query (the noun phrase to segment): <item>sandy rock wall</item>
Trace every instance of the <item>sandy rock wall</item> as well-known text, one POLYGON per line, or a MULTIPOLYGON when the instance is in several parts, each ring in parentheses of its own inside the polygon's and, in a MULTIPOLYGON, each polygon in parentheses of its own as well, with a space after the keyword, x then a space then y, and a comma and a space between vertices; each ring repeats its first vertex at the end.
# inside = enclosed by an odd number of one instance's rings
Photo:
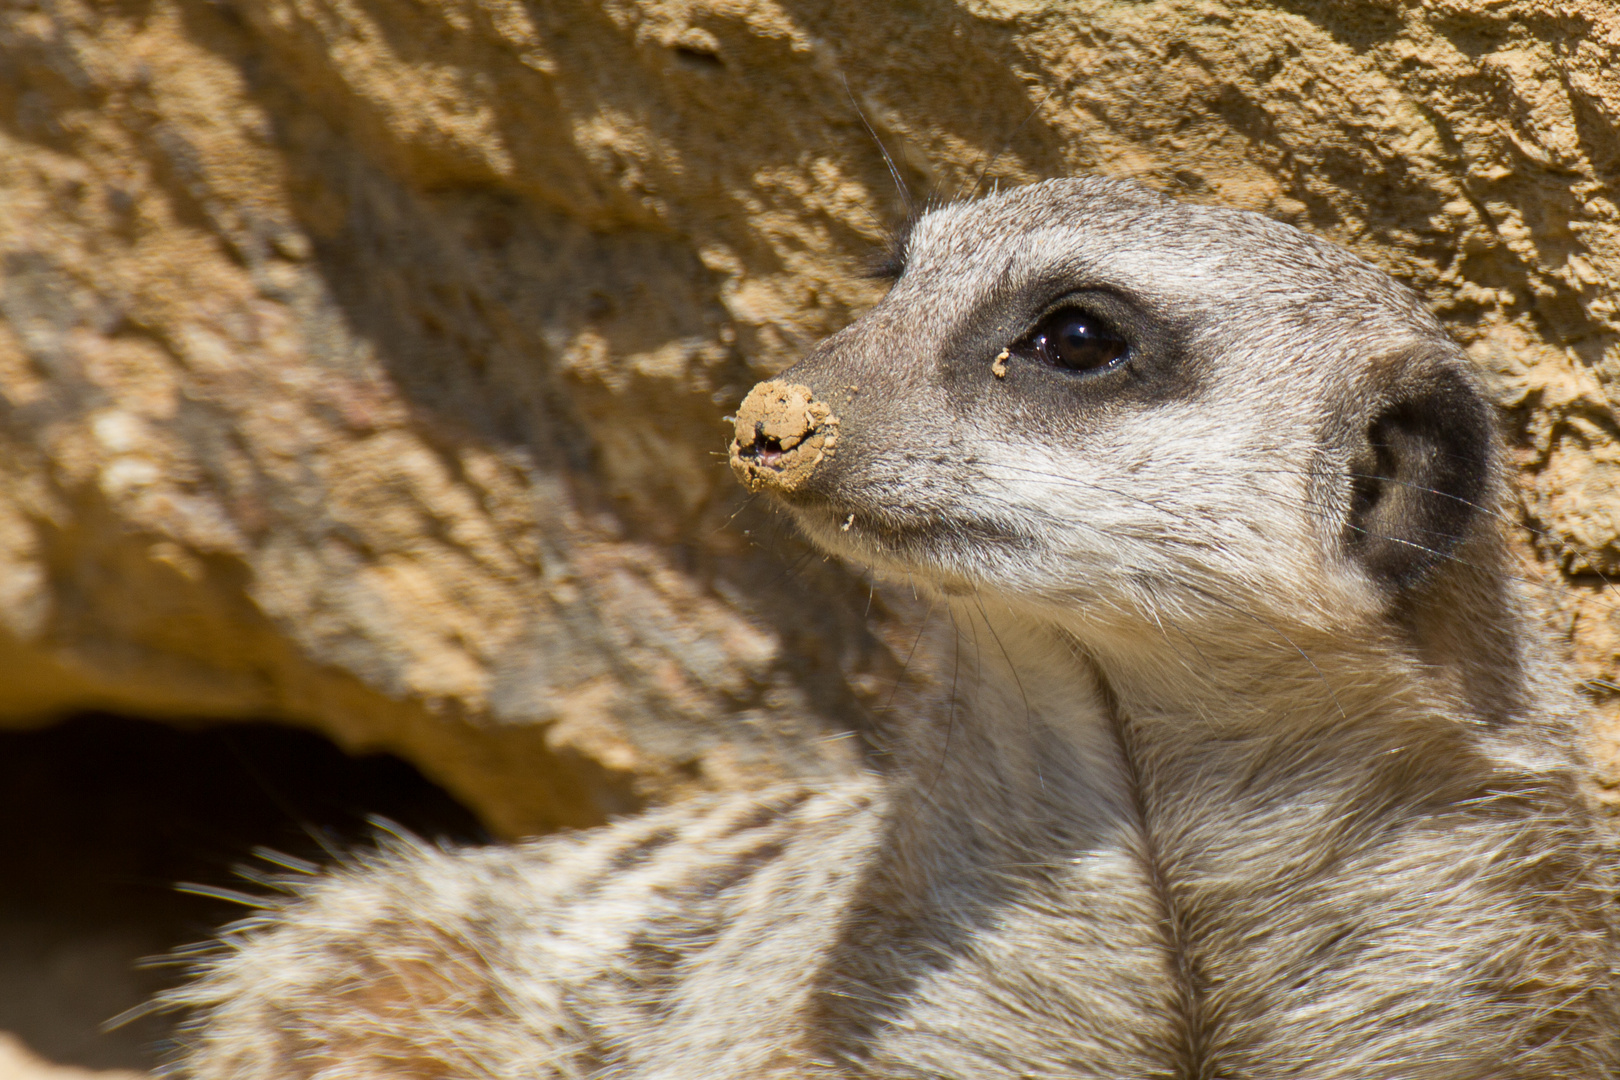
MULTIPOLYGON (((905 207, 873 138, 887 145, 914 199, 1077 171, 1134 177, 1182 196, 1261 210, 1351 246, 1423 292, 1492 375, 1522 459, 1527 568, 1556 584, 1562 619, 1602 717, 1620 664, 1620 608, 1599 577, 1620 571, 1620 295, 1620 11, 1601 0, 1042 0, 817 0, 12 0, 0 15, 0 718, 26 724, 86 706, 170 718, 272 717, 406 756, 508 835, 585 822, 688 790, 847 770, 905 658, 910 603, 810 554, 739 492, 724 465, 725 415, 749 388, 878 298, 862 267, 905 207)), ((1620 785, 1620 723, 1600 719, 1612 786, 1620 785)))

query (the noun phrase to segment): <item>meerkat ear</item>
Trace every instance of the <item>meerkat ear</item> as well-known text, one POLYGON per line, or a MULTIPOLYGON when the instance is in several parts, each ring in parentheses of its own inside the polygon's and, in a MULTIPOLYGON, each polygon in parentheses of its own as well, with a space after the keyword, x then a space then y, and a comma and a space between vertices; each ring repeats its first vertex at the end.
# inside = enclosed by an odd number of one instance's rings
POLYGON ((1403 376, 1396 381, 1398 388, 1365 429, 1365 445, 1352 463, 1352 496, 1347 528, 1347 544, 1374 579, 1397 591, 1418 584, 1467 540, 1476 527, 1489 491, 1494 442, 1492 409, 1470 379, 1452 364, 1416 364, 1407 356, 1403 376))

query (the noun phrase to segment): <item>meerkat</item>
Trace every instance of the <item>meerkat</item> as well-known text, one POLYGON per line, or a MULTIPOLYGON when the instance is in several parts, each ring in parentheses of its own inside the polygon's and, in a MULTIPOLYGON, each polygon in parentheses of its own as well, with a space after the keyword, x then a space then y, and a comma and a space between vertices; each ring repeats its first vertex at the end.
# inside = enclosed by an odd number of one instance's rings
POLYGON ((257 919, 236 928, 175 1001, 196 1010, 178 1073, 195 1078, 1125 1078, 1556 1080, 1620 1075, 1614 860, 1581 794, 1577 701, 1525 596, 1505 536, 1504 452, 1466 356, 1412 293, 1349 252, 1253 213, 1187 205, 1127 182, 1059 179, 927 212, 909 233, 887 298, 743 402, 730 455, 741 481, 777 502, 824 551, 924 589, 978 648, 949 697, 909 718, 895 774, 682 803, 603 828, 516 845, 443 850, 403 840, 308 880, 257 919))

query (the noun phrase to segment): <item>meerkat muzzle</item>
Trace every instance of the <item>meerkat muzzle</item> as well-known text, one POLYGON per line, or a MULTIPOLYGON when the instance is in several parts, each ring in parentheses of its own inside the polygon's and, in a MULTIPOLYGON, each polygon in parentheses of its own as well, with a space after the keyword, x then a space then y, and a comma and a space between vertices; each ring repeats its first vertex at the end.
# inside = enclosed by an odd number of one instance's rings
POLYGON ((828 455, 834 454, 839 421, 827 403, 816 400, 810 387, 770 379, 755 386, 743 401, 735 420, 735 435, 730 447, 730 465, 740 481, 752 491, 770 490, 785 494, 801 486, 828 455))

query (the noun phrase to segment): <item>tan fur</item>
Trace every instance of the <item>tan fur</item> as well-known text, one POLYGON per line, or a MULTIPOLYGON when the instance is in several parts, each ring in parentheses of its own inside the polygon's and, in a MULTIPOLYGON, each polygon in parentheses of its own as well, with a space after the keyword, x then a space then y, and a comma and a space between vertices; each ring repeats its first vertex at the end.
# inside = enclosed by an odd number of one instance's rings
POLYGON ((776 493, 810 536, 831 552, 914 582, 937 597, 945 656, 957 649, 955 686, 909 718, 897 777, 686 803, 592 832, 518 845, 443 851, 404 841, 293 886, 293 898, 237 929, 176 1002, 196 1009, 181 1073, 216 1080, 381 1078, 1111 1077, 1555 1080, 1620 1075, 1614 860, 1580 795, 1576 702, 1521 594, 1505 544, 1500 448, 1463 356, 1410 294, 1349 254, 1252 215, 1183 206, 1127 184, 1061 180, 930 213, 909 236, 904 272, 884 303, 784 375, 839 416, 838 454, 773 489, 769 433, 738 432, 753 484, 776 493), (1118 368, 1054 368, 1030 329, 1073 310, 1114 329, 1131 347, 1118 368))

